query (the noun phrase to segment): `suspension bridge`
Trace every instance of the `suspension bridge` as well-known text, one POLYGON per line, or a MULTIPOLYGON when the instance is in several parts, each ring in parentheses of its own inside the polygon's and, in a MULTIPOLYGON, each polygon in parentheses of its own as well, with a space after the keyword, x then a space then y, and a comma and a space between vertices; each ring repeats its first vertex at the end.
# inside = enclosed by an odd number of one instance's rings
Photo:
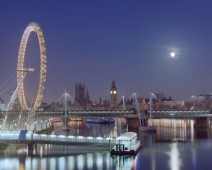
MULTIPOLYGON (((49 117, 66 118, 64 117, 71 118, 93 118, 104 117, 111 118, 109 117, 118 118, 138 118, 139 116, 135 111, 119 110, 114 110, 108 111, 110 110, 102 111, 82 111, 76 110, 78 111, 71 111, 67 112, 67 115, 64 114, 64 112, 39 112, 36 114, 41 115, 44 117, 49 117)), ((191 118, 208 117, 208 118, 212 117, 210 110, 154 110, 156 111, 152 111, 152 114, 150 118, 150 112, 148 112, 145 116, 147 119, 152 118, 157 118, 155 119, 164 118, 191 118)))

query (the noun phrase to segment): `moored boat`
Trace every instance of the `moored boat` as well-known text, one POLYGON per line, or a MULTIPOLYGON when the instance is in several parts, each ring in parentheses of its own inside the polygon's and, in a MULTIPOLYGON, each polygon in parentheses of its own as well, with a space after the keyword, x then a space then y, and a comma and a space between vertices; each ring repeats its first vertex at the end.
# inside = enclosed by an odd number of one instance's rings
POLYGON ((114 146, 110 152, 111 155, 136 155, 139 150, 140 150, 141 146, 140 140, 139 142, 137 139, 137 134, 134 132, 127 132, 122 135, 116 138, 116 145, 114 146))
POLYGON ((87 118, 86 121, 86 123, 113 123, 116 121, 112 118, 87 118))

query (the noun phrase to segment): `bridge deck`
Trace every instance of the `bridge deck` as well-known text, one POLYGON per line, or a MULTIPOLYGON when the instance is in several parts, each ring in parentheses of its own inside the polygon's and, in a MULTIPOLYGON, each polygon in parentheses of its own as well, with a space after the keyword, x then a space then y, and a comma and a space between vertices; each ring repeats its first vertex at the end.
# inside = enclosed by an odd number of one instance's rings
POLYGON ((54 135, 38 134, 34 134, 30 131, 24 131, 26 132, 24 136, 23 130, 19 131, 0 131, 0 142, 17 143, 27 143, 25 144, 34 143, 43 143, 63 145, 83 145, 102 146, 106 146, 115 145, 116 141, 116 140, 112 138, 94 137, 75 136, 71 136, 59 135, 60 136, 54 135))
MULTIPOLYGON (((68 119, 69 118, 74 117, 82 117, 86 118, 91 117, 113 117, 134 118, 138 118, 138 113, 137 115, 134 111, 128 110, 130 111, 124 110, 110 110, 106 111, 72 111, 67 114, 68 119)), ((154 110, 152 116, 153 114, 154 118, 187 118, 206 117, 212 117, 212 115, 210 112, 210 110, 154 110)), ((45 114, 41 114, 45 116, 60 117, 64 117, 65 115, 61 112, 62 113, 50 112, 46 112, 45 114)), ((148 114, 146 116, 148 119, 150 115, 150 112, 148 112, 148 114)))
MULTIPOLYGON (((98 111, 70 111, 67 113, 67 117, 70 118, 83 118, 100 117, 124 117, 126 115, 130 115, 134 114, 134 111, 118 110, 112 110, 100 111, 96 110, 98 111)), ((63 117, 66 115, 62 112, 46 112, 44 113, 39 113, 40 115, 48 117, 63 117)))
MULTIPOLYGON (((77 110, 75 111, 69 111, 67 115, 67 118, 95 118, 99 117, 122 118, 138 118, 138 114, 131 110, 106 110, 104 111, 100 110, 86 111, 81 110, 77 110)), ((156 118, 189 118, 208 117, 212 117, 211 111, 209 110, 154 110, 152 114, 153 117, 156 118)), ((38 115, 42 117, 52 117, 63 118, 65 117, 64 112, 37 112, 38 115)), ((148 119, 150 115, 150 112, 149 112, 145 115, 148 119)))

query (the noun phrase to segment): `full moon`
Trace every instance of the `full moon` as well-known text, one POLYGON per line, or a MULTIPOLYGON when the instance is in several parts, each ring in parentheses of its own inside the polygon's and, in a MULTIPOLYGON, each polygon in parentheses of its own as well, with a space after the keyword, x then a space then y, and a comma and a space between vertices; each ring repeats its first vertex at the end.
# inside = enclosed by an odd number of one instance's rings
POLYGON ((173 59, 175 57, 175 53, 173 52, 171 52, 170 55, 173 59))

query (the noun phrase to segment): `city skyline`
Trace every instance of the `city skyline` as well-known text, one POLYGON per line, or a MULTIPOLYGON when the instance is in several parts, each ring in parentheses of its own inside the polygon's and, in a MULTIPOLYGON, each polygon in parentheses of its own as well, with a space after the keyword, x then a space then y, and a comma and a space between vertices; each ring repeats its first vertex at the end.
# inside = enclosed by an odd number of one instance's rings
MULTIPOLYGON (((90 96, 93 101, 98 101, 100 97, 103 99, 110 99, 110 89, 112 81, 115 80, 118 94, 118 102, 123 95, 129 97, 135 91, 138 95, 144 97, 149 97, 150 91, 157 93, 163 93, 167 96, 172 96, 173 99, 186 100, 190 100, 192 95, 206 94, 212 92, 212 79, 210 77, 212 58, 210 50, 212 45, 211 39, 212 35, 212 2, 205 0, 170 1, 164 0, 157 2, 140 1, 134 3, 126 1, 89 1, 65 2, 39 1, 27 3, 29 1, 23 0, 18 2, 1 1, 0 12, 0 18, 2 22, 0 37, 0 55, 1 59, 0 66, 0 87, 6 82, 9 77, 16 74, 17 61, 18 51, 22 35, 25 29, 30 22, 36 22, 41 26, 46 43, 47 53, 47 80, 46 89, 43 101, 57 101, 65 89, 74 97, 74 92, 75 84, 79 82, 85 83, 89 91, 90 96)), ((35 35, 31 35, 27 49, 27 57, 26 62, 33 66, 39 62, 38 58, 39 52, 37 39, 35 35)), ((28 94, 32 88, 36 89, 36 83, 32 83, 34 79, 37 75, 33 76, 29 75, 28 82, 28 94)))

